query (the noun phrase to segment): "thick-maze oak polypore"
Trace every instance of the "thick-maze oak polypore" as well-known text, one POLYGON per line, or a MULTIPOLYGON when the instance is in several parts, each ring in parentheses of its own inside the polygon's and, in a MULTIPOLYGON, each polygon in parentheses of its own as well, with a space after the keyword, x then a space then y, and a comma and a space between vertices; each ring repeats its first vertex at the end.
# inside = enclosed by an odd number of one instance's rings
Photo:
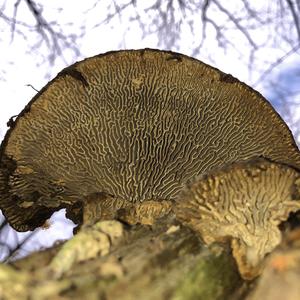
MULTIPOLYGON (((289 129, 272 107, 260 94, 231 76, 190 57, 173 52, 146 49, 111 52, 83 60, 63 70, 32 99, 11 125, 1 146, 0 155, 0 206, 9 223, 19 231, 32 230, 42 225, 53 212, 63 207, 67 208, 67 215, 77 223, 81 223, 80 208, 90 202, 90 195, 101 195, 93 198, 100 203, 105 198, 105 204, 113 213, 116 209, 150 201, 173 201, 189 180, 221 165, 261 155, 274 161, 300 167, 300 155, 289 129)), ((136 211, 152 211, 148 205, 136 211)), ((97 217, 97 205, 91 215, 97 217)))

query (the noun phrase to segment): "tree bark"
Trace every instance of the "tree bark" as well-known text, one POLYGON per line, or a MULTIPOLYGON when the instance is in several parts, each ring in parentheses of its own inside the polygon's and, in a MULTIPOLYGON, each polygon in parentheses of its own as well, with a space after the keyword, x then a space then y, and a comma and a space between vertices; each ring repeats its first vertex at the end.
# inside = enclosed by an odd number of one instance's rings
POLYGON ((0 269, 0 291, 2 299, 107 299, 146 299, 174 299, 178 300, 201 299, 209 300, 224 299, 242 299, 247 288, 247 284, 240 277, 229 248, 216 245, 207 248, 191 230, 178 224, 171 216, 160 220, 152 226, 139 225, 133 226, 125 226, 124 234, 120 242, 112 247, 107 255, 76 264, 60 279, 51 278, 51 274, 47 271, 47 267, 59 249, 59 245, 45 251, 35 253, 10 265, 2 265, 0 269))

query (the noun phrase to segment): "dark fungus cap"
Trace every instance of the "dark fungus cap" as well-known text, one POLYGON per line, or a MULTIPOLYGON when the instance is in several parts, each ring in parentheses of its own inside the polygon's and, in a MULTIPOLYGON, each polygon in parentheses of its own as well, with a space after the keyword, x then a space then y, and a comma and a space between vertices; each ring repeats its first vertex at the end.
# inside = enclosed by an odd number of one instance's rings
POLYGON ((111 52, 86 59, 63 70, 34 97, 11 125, 2 144, 0 154, 0 207, 13 228, 22 231, 31 230, 39 226, 56 210, 62 207, 69 207, 89 194, 103 192, 126 201, 137 202, 175 198, 188 180, 219 165, 262 155, 275 161, 300 166, 300 155, 289 129, 267 101, 258 93, 233 77, 190 57, 171 52, 146 49, 111 52))

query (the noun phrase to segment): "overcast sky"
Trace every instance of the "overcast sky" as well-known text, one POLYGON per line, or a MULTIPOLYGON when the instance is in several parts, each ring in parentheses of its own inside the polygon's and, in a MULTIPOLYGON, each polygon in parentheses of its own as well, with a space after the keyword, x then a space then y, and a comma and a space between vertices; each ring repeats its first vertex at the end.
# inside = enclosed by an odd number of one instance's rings
MULTIPOLYGON (((99 15, 99 9, 93 8, 95 0, 76 1, 76 6, 72 0, 53 0, 45 2, 48 8, 43 11, 48 20, 54 20, 64 25, 65 32, 74 32, 74 25, 80 33, 80 26, 85 27, 86 32, 77 45, 81 53, 76 59, 73 52, 67 49, 63 53, 64 59, 58 58, 51 66, 42 54, 48 51, 45 46, 35 50, 28 48, 28 41, 34 37, 35 32, 26 32, 24 36, 15 32, 13 40, 10 29, 5 22, 0 21, 0 67, 0 89, 1 93, 0 106, 0 141, 7 130, 6 124, 10 117, 18 114, 36 93, 30 85, 39 90, 64 67, 78 60, 107 51, 121 49, 158 48, 158 39, 155 33, 144 37, 140 26, 136 22, 128 23, 130 16, 130 11, 122 17, 115 18, 111 23, 94 27, 98 20, 102 20, 106 17, 99 15)), ((250 85, 254 84, 262 71, 255 68, 250 75, 247 64, 243 60, 249 53, 247 46, 242 47, 243 42, 242 38, 233 36, 232 43, 238 46, 238 52, 225 51, 219 48, 214 37, 216 33, 208 28, 208 41, 203 49, 196 57, 236 77, 250 85)), ((37 234, 34 243, 37 249, 42 245, 49 247, 54 240, 71 236, 72 226, 71 222, 66 223, 62 218, 63 213, 60 213, 56 219, 55 225, 52 225, 45 236, 45 230, 37 234)), ((194 19, 195 25, 194 32, 191 31, 187 23, 180 35, 178 43, 166 50, 174 50, 188 55, 192 54, 192 46, 196 44, 195 37, 200 35, 197 25, 197 15, 194 19)), ((25 21, 30 24, 34 24, 34 20, 23 2, 18 9, 18 19, 25 21)), ((278 77, 281 70, 285 70, 287 79, 289 76, 288 69, 295 64, 300 62, 299 55, 293 55, 278 72, 278 77)), ((265 48, 260 53, 266 61, 274 59, 278 54, 278 49, 265 48)), ((11 15, 14 5, 6 5, 4 11, 7 15, 11 15)), ((264 34, 263 29, 252 34, 259 41, 264 34)), ((256 88, 265 95, 271 95, 270 91, 263 90, 263 86, 258 84, 256 88)), ((108 5, 111 1, 101 1, 102 6, 108 5)), ((228 1, 231 5, 235 5, 236 1, 228 1)), ((144 11, 139 7, 141 15, 144 11)), ((222 18, 219 14, 215 16, 222 18)), ((259 3, 264 1, 255 1, 259 3)))

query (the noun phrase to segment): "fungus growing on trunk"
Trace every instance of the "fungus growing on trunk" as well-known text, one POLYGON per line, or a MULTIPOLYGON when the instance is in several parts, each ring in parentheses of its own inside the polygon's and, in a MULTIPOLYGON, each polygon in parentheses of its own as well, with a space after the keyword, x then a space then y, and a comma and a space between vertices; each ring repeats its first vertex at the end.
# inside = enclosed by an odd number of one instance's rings
MULTIPOLYGON (((258 93, 236 79, 199 61, 180 54, 164 51, 146 49, 112 52, 86 59, 63 70, 36 95, 19 115, 6 134, 0 150, 0 207, 13 228, 21 231, 32 230, 43 223, 56 210, 67 206, 68 215, 76 222, 80 222, 77 203, 85 204, 85 198, 92 194, 104 194, 116 199, 115 203, 173 200, 188 180, 219 165, 262 155, 275 161, 300 166, 300 155, 288 127, 265 99, 258 93)), ((111 210, 117 209, 112 205, 111 210)))
POLYGON ((204 241, 208 244, 230 238, 234 258, 235 257, 241 274, 244 278, 251 279, 260 273, 264 256, 270 252, 281 242, 281 233, 278 227, 280 223, 287 220, 290 213, 300 210, 300 172, 289 166, 275 163, 264 159, 253 159, 253 160, 236 163, 212 170, 197 178, 184 189, 178 197, 176 203, 176 215, 181 221, 199 233, 204 241))

